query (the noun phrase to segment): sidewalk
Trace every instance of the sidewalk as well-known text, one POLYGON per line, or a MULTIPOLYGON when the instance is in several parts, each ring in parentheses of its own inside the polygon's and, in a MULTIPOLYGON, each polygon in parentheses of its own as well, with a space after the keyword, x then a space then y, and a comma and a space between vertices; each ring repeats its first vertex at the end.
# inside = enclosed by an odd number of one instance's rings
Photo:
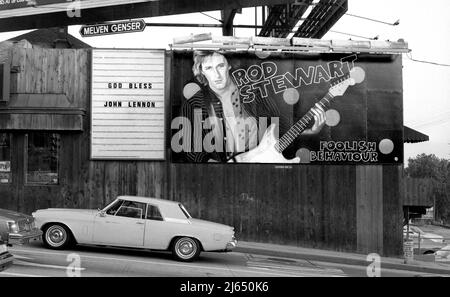
MULTIPOLYGON (((361 266, 367 266, 371 263, 366 260, 367 255, 352 253, 348 253, 300 247, 261 243, 248 242, 240 241, 234 252, 249 253, 275 257, 292 258, 315 261, 361 266)), ((394 258, 382 257, 381 262, 381 268, 412 271, 437 274, 445 274, 450 275, 450 262, 431 262, 415 260, 407 264, 404 263, 404 259, 400 258, 394 258)))

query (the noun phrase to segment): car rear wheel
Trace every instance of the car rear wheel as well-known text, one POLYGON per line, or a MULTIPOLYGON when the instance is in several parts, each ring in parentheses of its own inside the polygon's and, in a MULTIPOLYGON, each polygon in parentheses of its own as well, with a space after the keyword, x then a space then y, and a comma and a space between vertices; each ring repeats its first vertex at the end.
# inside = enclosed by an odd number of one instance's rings
POLYGON ((43 241, 45 246, 51 249, 64 249, 68 247, 72 242, 72 235, 70 231, 67 227, 60 224, 50 224, 45 227, 43 237, 43 241))
POLYGON ((200 245, 199 242, 195 239, 187 237, 180 237, 176 239, 175 239, 172 246, 172 253, 177 260, 186 262, 195 260, 199 255, 201 251, 200 245))

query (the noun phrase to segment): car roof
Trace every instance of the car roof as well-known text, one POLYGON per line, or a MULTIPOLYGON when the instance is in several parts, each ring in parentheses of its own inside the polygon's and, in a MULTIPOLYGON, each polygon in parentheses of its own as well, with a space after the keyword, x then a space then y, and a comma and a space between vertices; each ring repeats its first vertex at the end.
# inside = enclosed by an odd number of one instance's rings
POLYGON ((117 199, 122 199, 127 200, 144 203, 151 203, 159 205, 176 205, 180 204, 180 202, 162 199, 156 198, 145 197, 137 196, 133 196, 126 195, 122 196, 118 196, 117 199))
POLYGON ((187 216, 183 212, 179 206, 177 206, 181 203, 174 201, 155 198, 135 196, 130 196, 118 196, 117 199, 139 202, 144 203, 149 203, 159 207, 163 217, 168 218, 181 219, 186 220, 187 216))

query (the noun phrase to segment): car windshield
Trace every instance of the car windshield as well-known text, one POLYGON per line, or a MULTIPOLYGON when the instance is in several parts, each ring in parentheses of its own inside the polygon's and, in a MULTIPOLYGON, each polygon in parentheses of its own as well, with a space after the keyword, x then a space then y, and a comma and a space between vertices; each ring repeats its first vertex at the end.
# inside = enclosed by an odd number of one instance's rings
POLYGON ((123 200, 118 199, 114 199, 106 204, 103 208, 99 208, 99 210, 105 211, 109 211, 111 208, 115 208, 115 210, 119 209, 120 206, 123 202, 123 200))
POLYGON ((188 212, 184 207, 182 204, 179 204, 180 209, 181 209, 184 214, 188 219, 192 218, 188 212))

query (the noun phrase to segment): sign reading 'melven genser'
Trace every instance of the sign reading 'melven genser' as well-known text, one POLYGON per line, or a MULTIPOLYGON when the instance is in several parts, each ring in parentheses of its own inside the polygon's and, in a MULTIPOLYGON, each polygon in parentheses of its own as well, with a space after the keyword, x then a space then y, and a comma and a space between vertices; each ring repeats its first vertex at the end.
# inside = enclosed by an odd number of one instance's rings
POLYGON ((141 32, 145 30, 146 24, 144 20, 133 20, 129 21, 115 22, 110 23, 90 25, 86 25, 81 27, 80 31, 80 35, 84 37, 90 37, 106 35, 126 33, 141 32))
POLYGON ((92 113, 91 132, 91 155, 93 159, 164 159, 164 110, 164 59, 165 55, 164 50, 111 50, 99 49, 93 51, 92 74, 92 96, 91 109, 92 113))

